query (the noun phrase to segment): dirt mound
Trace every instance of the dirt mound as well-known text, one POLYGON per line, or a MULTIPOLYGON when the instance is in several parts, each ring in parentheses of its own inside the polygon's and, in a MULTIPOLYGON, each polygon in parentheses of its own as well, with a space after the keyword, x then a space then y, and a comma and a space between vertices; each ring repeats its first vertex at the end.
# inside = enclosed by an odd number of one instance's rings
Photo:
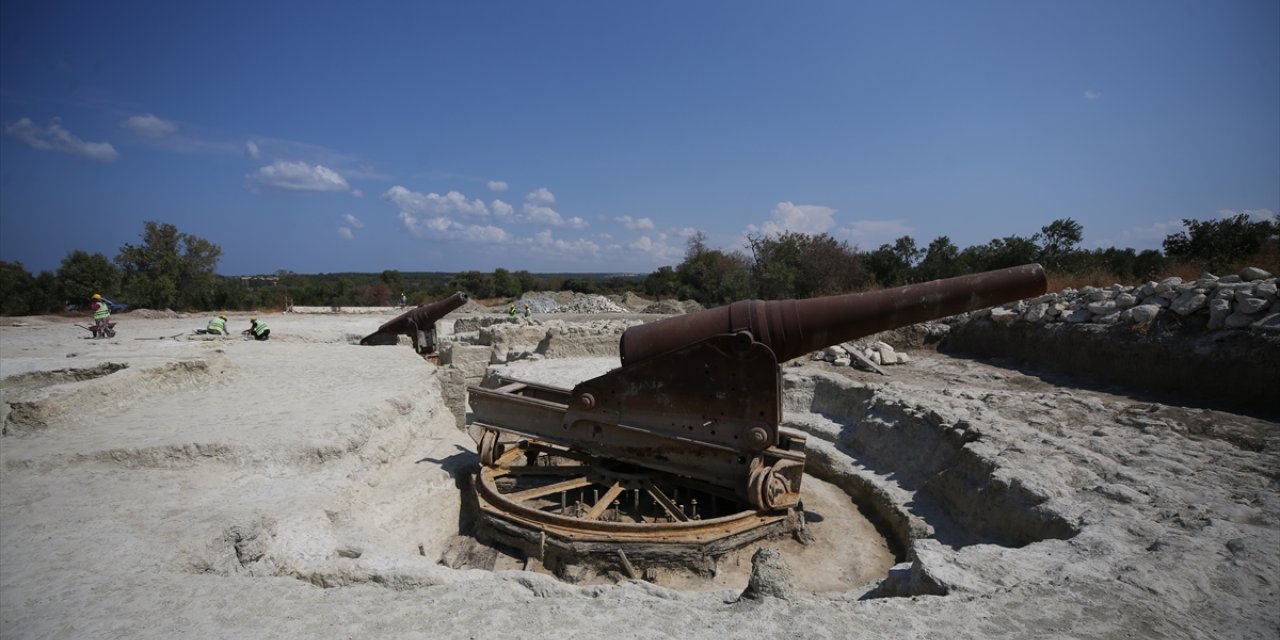
POLYGON ((610 300, 615 303, 630 310, 641 310, 654 303, 653 301, 637 294, 629 291, 619 295, 608 296, 610 300))
POLYGON ((141 308, 143 309, 137 309, 127 312, 130 317, 135 317, 147 319, 176 319, 182 317, 182 315, 170 309, 156 310, 141 308))

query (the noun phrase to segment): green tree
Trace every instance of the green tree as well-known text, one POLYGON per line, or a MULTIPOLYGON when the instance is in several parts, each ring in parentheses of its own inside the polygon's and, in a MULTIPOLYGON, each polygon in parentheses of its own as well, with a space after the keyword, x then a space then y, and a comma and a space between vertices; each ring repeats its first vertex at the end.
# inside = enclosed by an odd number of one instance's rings
POLYGON ((501 297, 516 297, 523 293, 519 279, 505 268, 496 268, 492 278, 495 294, 501 297))
POLYGON ((0 313, 7 315, 24 315, 32 313, 32 304, 36 297, 36 284, 35 279, 20 262, 14 262, 0 261, 0 313))
POLYGON ((917 247, 914 239, 909 236, 903 236, 896 240, 893 245, 885 244, 865 256, 865 262, 872 276, 879 285, 887 287, 905 284, 911 279, 912 269, 925 253, 917 247))
POLYGON ((465 292, 475 299, 483 299, 495 297, 493 278, 487 274, 473 270, 456 274, 449 282, 449 289, 460 290, 465 292))
POLYGON ((1252 221, 1246 213, 1223 219, 1202 221, 1183 219, 1184 230, 1167 236, 1162 244, 1166 253, 1170 259, 1182 260, 1203 266, 1211 270, 1220 270, 1235 266, 1240 262, 1267 250, 1273 258, 1277 255, 1277 247, 1280 243, 1280 215, 1274 216, 1269 220, 1252 221))
POLYGON ((845 292, 865 285, 865 276, 861 260, 856 251, 845 242, 838 241, 825 233, 814 235, 795 232, 786 232, 771 236, 753 236, 748 238, 753 256, 751 272, 754 280, 756 294, 764 299, 806 298, 845 292))
POLYGON ((705 243, 705 233, 699 232, 689 239, 685 259, 675 270, 680 284, 678 295, 682 298, 696 300, 705 305, 720 305, 751 296, 750 274, 750 262, 744 255, 736 253, 728 254, 718 250, 708 248, 705 243))
POLYGON ((179 232, 175 225, 146 221, 140 246, 125 244, 114 260, 123 270, 123 285, 126 299, 135 305, 153 308, 211 308, 217 284, 215 272, 221 249, 213 243, 193 235, 179 232))
POLYGON ((527 270, 521 270, 514 273, 518 281, 521 294, 531 291, 537 290, 542 287, 541 281, 527 270))
POLYGON ((925 251, 924 257, 916 267, 914 280, 921 282, 957 276, 964 274, 964 264, 959 260, 960 250, 947 236, 940 236, 932 241, 925 251))
POLYGON ((1083 230, 1082 225, 1070 218, 1055 220, 1048 225, 1042 227, 1040 232, 1031 237, 1033 241, 1038 243, 1039 251, 1037 258, 1046 268, 1059 269, 1065 267, 1072 256, 1078 252, 1079 246, 1083 239, 1083 230))
POLYGON ((61 298, 66 302, 85 303, 93 293, 101 293, 108 297, 116 297, 120 296, 121 272, 105 255, 100 253, 90 254, 81 250, 74 250, 63 259, 56 273, 61 298))
POLYGON ((1039 247, 1029 239, 1016 236, 1008 236, 1000 239, 994 239, 984 245, 975 245, 967 248, 961 252, 960 257, 968 272, 980 272, 1017 266, 1034 262, 1039 254, 1039 247))
POLYGON ((643 286, 644 292, 648 295, 660 298, 673 296, 677 293, 679 286, 679 279, 674 268, 670 266, 663 266, 646 277, 643 286))
POLYGON ((404 278, 400 271, 396 270, 384 270, 380 275, 380 281, 388 287, 395 295, 404 290, 404 278))

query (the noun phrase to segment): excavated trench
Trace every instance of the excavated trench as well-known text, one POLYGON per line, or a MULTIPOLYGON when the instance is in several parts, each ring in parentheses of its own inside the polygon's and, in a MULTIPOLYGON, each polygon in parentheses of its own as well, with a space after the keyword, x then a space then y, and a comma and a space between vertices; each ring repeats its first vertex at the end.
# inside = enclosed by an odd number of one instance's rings
MULTIPOLYGON (((483 540, 462 536, 442 555, 441 562, 454 568, 521 569, 552 573, 569 582, 589 584, 641 577, 661 585, 684 589, 714 589, 744 585, 750 570, 750 558, 762 546, 779 550, 792 570, 798 587, 817 592, 847 592, 862 587, 867 597, 946 592, 944 587, 917 578, 905 581, 891 571, 895 566, 918 561, 912 550, 916 540, 933 539, 954 550, 977 543, 1019 548, 1045 539, 1066 539, 1078 534, 1078 528, 1045 505, 1047 497, 1002 471, 999 461, 969 445, 982 439, 980 425, 945 418, 945 414, 836 376, 792 373, 785 376, 785 425, 810 435, 804 484, 802 527, 784 530, 731 548, 710 545, 678 562, 655 562, 650 566, 600 551, 600 544, 575 560, 560 553, 554 562, 546 562, 546 537, 518 550, 503 543, 512 539, 477 525, 474 486, 464 485, 468 508, 460 520, 460 530, 483 540)), ((544 512, 577 515, 597 503, 608 484, 594 483, 559 492, 538 493, 537 484, 506 477, 507 490, 534 495, 543 504, 533 505, 544 512)), ((639 492, 625 492, 598 516, 607 521, 641 522, 662 512, 639 492)), ((706 517, 727 517, 733 506, 721 503, 706 517)), ((707 509, 711 497, 687 493, 707 509)), ((553 479, 541 482, 554 490, 553 479)), ((620 533, 618 547, 627 544, 620 533)))

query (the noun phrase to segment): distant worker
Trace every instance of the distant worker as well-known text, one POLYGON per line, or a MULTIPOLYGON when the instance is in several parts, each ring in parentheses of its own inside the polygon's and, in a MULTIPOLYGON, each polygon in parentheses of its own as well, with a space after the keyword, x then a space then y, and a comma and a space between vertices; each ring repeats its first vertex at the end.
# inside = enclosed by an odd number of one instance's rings
POLYGON ((250 321, 251 323, 250 328, 241 332, 246 335, 251 335, 255 340, 264 341, 269 339, 270 330, 265 322, 261 322, 255 317, 251 317, 250 321))
POLYGON ((407 306, 407 298, 405 293, 401 291, 400 298, 400 307, 402 308, 406 306, 407 306))
POLYGON ((515 318, 517 314, 517 309, 516 304, 512 303, 509 308, 508 312, 510 317, 515 318))
POLYGON ((219 315, 209 321, 206 330, 206 334, 219 335, 228 335, 226 324, 228 319, 226 315, 219 315))
POLYGON ((109 318, 111 313, 109 304, 105 301, 99 293, 92 294, 92 301, 91 308, 94 325, 93 333, 95 337, 106 337, 110 328, 109 318))
POLYGON ((531 316, 531 308, 530 304, 526 302, 524 305, 523 312, 524 317, 527 319, 531 316))

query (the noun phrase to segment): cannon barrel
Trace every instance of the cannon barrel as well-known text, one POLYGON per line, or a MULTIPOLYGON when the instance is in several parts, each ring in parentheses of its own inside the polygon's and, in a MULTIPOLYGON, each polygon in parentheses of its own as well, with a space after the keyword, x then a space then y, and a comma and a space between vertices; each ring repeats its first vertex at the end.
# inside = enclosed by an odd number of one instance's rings
POLYGON ((459 291, 447 298, 429 304, 416 307, 383 324, 373 333, 361 340, 362 345, 380 344, 379 337, 388 337, 402 335, 412 335, 419 330, 424 330, 435 322, 449 313, 465 304, 470 299, 466 293, 459 291))
POLYGON ((755 341, 771 348, 780 363, 816 350, 883 331, 1043 294, 1047 288, 1045 272, 1038 263, 871 292, 839 295, 798 300, 769 301, 749 300, 629 328, 621 337, 619 349, 623 367, 716 335, 749 331, 755 341))

